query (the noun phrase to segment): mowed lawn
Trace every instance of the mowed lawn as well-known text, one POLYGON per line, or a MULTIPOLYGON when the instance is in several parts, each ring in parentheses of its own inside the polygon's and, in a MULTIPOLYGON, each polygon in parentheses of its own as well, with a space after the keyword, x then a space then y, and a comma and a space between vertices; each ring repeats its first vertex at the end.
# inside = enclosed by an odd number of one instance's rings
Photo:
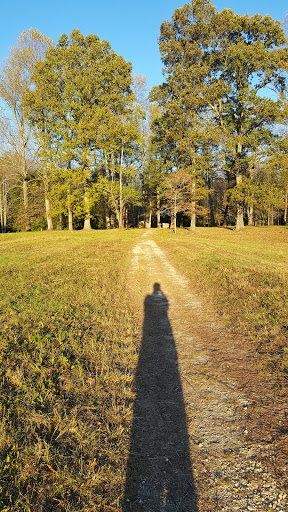
MULTIPOLYGON (((129 289, 131 250, 144 232, 140 230, 114 231, 0 234, 0 404, 1 410, 0 437, 0 512, 120 511, 125 483, 125 465, 128 454, 134 395, 133 377, 138 357, 141 334, 129 289)), ((288 229, 284 227, 270 228, 248 228, 242 233, 223 229, 197 228, 195 235, 183 229, 174 234, 165 230, 152 230, 151 234, 175 267, 188 278, 193 289, 215 305, 227 324, 248 335, 248 342, 260 359, 262 372, 277 375, 280 386, 284 385, 288 369, 287 318, 288 294, 288 229)))
POLYGON ((129 447, 129 433, 134 395, 132 389, 134 368, 137 362, 137 327, 130 302, 127 280, 129 273, 131 248, 142 233, 135 231, 101 231, 91 233, 75 232, 8 234, 0 235, 0 374, 0 460, 0 510, 47 512, 106 510, 119 510, 125 479, 125 462, 129 447))
POLYGON ((174 237, 164 230, 155 233, 155 240, 166 253, 172 264, 189 279, 191 285, 197 292, 210 300, 229 326, 238 331, 248 335, 250 345, 260 357, 261 371, 273 374, 285 385, 288 373, 288 227, 268 227, 258 228, 250 227, 240 232, 228 229, 208 228, 197 228, 194 234, 180 228, 174 237))

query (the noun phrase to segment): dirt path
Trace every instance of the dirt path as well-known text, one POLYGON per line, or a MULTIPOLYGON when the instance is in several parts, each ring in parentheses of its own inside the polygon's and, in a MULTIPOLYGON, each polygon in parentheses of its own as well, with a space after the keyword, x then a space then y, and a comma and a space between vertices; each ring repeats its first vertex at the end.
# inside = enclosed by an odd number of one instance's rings
POLYGON ((137 395, 134 408, 134 417, 129 456, 124 511, 166 512, 259 511, 273 510, 285 512, 288 508, 286 495, 278 488, 275 476, 266 462, 271 456, 270 433, 263 437, 260 403, 265 407, 265 396, 259 401, 257 395, 264 391, 250 367, 251 355, 243 349, 243 340, 228 333, 213 312, 197 297, 190 291, 189 284, 168 261, 164 253, 153 240, 150 232, 145 232, 140 243, 134 249, 132 271, 133 293, 140 312, 144 306, 142 343, 136 377, 137 395))

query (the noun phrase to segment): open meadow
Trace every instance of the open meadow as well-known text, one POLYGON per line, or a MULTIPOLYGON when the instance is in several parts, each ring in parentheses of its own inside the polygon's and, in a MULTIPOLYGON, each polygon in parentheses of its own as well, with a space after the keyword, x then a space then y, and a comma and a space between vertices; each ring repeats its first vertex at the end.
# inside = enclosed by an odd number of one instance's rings
MULTIPOLYGON (((135 393, 133 381, 139 353, 142 330, 136 306, 132 300, 130 271, 133 246, 140 240, 143 230, 111 230, 88 232, 38 232, 0 235, 0 373, 1 422, 0 427, 0 512, 121 511, 135 393)), ((247 344, 255 353, 255 367, 261 375, 273 376, 276 383, 275 395, 286 388, 288 370, 287 317, 288 295, 288 229, 284 227, 269 228, 247 228, 243 232, 214 228, 197 228, 195 235, 180 228, 175 236, 168 230, 151 230, 151 235, 173 266, 188 279, 192 290, 214 305, 228 326, 247 336, 247 344)))
POLYGON ((271 372, 279 377, 279 383, 285 384, 288 372, 288 345, 287 341, 288 327, 288 229, 283 227, 247 228, 243 231, 237 232, 228 229, 198 228, 196 234, 192 235, 186 230, 178 230, 176 236, 173 237, 162 231, 157 232, 155 239, 160 247, 164 249, 171 262, 190 282, 194 290, 199 294, 210 300, 215 308, 223 317, 228 326, 248 336, 256 355, 260 355, 259 370, 263 372, 271 372))
POLYGON ((134 343, 136 329, 126 283, 131 248, 138 232, 90 232, 9 234, 1 237, 1 307, 0 392, 1 410, 0 443, 1 456, 0 511, 27 511, 117 510, 123 488, 125 460, 127 452, 133 395, 131 388, 137 353, 134 343))

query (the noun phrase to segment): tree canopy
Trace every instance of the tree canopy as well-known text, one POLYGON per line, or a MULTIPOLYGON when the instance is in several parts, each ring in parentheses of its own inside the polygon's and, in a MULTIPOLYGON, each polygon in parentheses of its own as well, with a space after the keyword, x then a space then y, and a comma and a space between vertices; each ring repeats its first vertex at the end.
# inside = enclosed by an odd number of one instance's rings
MULTIPOLYGON (((194 162, 201 173, 201 165, 195 161, 205 154, 207 148, 216 143, 225 151, 225 167, 234 178, 237 186, 241 184, 248 168, 249 159, 258 146, 269 144, 275 136, 274 125, 285 121, 286 109, 284 94, 286 87, 286 73, 288 62, 288 56, 285 36, 280 24, 267 15, 241 16, 226 8, 219 14, 209 1, 194 0, 180 9, 176 9, 171 22, 164 22, 161 26, 159 46, 167 77, 166 82, 152 90, 151 99, 161 105, 163 112, 157 131, 163 142, 163 147, 169 142, 169 155, 175 155, 171 165, 189 167, 194 162), (207 129, 199 133, 199 120, 204 120, 214 129, 210 144, 207 140, 207 129), (269 92, 272 88, 274 97, 269 92)), ((237 228, 243 227, 243 201, 237 201, 237 228)))
POLYGON ((6 192, 1 191, 2 217, 6 229, 36 228, 42 226, 92 229, 143 224, 147 226, 161 225, 161 218, 174 216, 166 210, 168 183, 177 183, 177 176, 168 180, 169 174, 184 173, 190 185, 179 202, 175 223, 191 222, 192 231, 196 225, 234 225, 239 230, 246 224, 282 222, 287 221, 287 93, 288 50, 286 37, 281 23, 267 15, 240 16, 228 9, 218 12, 209 0, 192 0, 174 11, 171 21, 163 22, 160 29, 159 47, 164 69, 165 81, 150 92, 150 108, 146 98, 147 89, 144 75, 132 75, 132 65, 114 52, 107 41, 101 41, 97 35, 83 36, 79 30, 74 30, 69 37, 64 33, 56 45, 33 28, 23 33, 2 70, 0 81, 0 96, 15 118, 1 117, 1 152, 9 166, 3 164, 6 192), (43 208, 34 202, 36 195, 43 197, 43 208), (17 191, 18 183, 22 183, 22 200, 17 191), (32 223, 36 211, 42 222, 32 223), (18 222, 20 211, 25 222, 18 222))

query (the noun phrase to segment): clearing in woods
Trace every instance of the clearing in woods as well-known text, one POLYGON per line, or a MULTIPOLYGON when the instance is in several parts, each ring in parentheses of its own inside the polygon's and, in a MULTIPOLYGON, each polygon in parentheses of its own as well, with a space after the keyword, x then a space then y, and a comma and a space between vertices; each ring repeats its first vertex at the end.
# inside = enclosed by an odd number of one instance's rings
POLYGON ((268 384, 256 374, 252 367, 253 354, 246 348, 241 337, 228 332, 215 313, 203 300, 193 294, 188 282, 169 262, 165 254, 153 239, 151 232, 147 230, 134 248, 131 275, 131 286, 134 300, 142 317, 143 327, 142 341, 136 374, 136 396, 126 478, 126 487, 123 511, 167 512, 258 511, 275 510, 284 512, 288 507, 286 496, 277 485, 277 479, 268 462, 272 456, 269 436, 263 436, 265 421, 269 421, 269 406, 264 417, 265 399, 271 399, 272 391, 268 384))
POLYGON ((112 230, 92 232, 12 233, 0 237, 0 447, 0 511, 45 511, 153 512, 288 511, 284 486, 288 476, 287 453, 287 371, 288 367, 287 326, 288 286, 287 227, 245 229, 242 233, 219 229, 199 228, 195 236, 182 229, 173 237, 165 230, 112 230), (229 317, 234 334, 228 331, 229 317))

